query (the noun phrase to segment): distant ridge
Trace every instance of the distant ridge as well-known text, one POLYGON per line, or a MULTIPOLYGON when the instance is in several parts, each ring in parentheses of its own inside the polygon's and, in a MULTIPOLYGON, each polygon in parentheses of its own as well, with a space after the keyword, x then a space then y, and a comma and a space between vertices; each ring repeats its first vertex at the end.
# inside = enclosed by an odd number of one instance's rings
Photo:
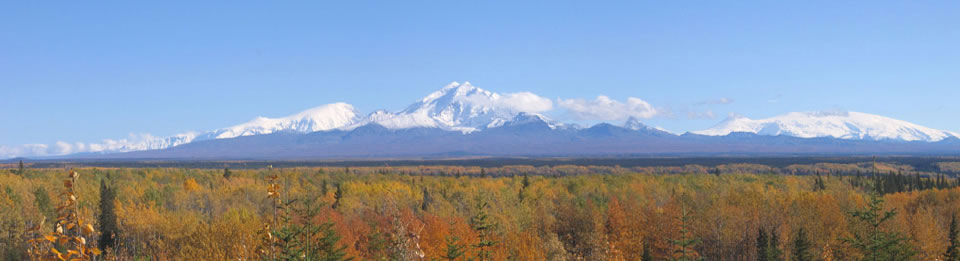
POLYGON ((696 134, 715 136, 721 136, 736 132, 745 132, 772 136, 783 135, 806 138, 827 137, 856 140, 891 140, 936 142, 952 137, 958 137, 958 134, 926 127, 904 121, 867 113, 839 111, 841 112, 795 112, 769 118, 755 120, 740 116, 734 116, 727 119, 710 129, 692 132, 696 134))
POLYGON ((205 132, 191 132, 169 137, 148 139, 139 143, 119 144, 91 153, 57 156, 63 158, 113 158, 288 159, 453 156, 612 156, 637 155, 748 155, 752 154, 817 155, 920 154, 929 155, 960 155, 960 135, 882 116, 858 112, 795 112, 765 119, 751 119, 740 116, 731 117, 709 129, 678 135, 646 125, 639 119, 631 117, 621 124, 601 123, 587 127, 560 122, 505 101, 517 94, 501 94, 475 87, 468 82, 453 82, 398 111, 379 110, 363 116, 349 103, 336 103, 319 106, 286 117, 274 118, 259 117, 241 124, 205 132))

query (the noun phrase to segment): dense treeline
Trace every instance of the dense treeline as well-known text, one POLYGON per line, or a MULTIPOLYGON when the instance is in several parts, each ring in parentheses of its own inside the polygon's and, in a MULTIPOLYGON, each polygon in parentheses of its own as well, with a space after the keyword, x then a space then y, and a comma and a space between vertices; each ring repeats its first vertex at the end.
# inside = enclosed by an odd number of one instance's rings
MULTIPOLYGON (((589 166, 619 166, 627 168, 642 167, 676 167, 694 165, 711 167, 725 165, 745 164, 762 165, 778 169, 784 169, 791 166, 802 166, 818 164, 847 165, 873 161, 885 164, 904 166, 919 171, 933 171, 954 174, 960 173, 960 158, 939 156, 887 156, 877 157, 857 156, 835 157, 799 156, 757 157, 734 156, 730 157, 716 156, 703 157, 687 156, 675 157, 617 157, 595 158, 481 158, 402 160, 374 160, 370 159, 334 161, 328 160, 312 161, 308 160, 240 161, 227 161, 205 160, 194 161, 180 160, 77 160, 73 161, 53 160, 32 160, 23 163, 36 168, 78 168, 91 167, 114 168, 221 168, 225 166, 234 169, 257 169, 269 166, 280 168, 307 167, 324 167, 331 168, 340 167, 419 166, 463 166, 487 168, 495 168, 504 166, 521 165, 537 167, 566 165, 589 166)), ((18 160, 0 161, 0 168, 16 168, 18 160)))
MULTIPOLYGON (((70 204, 74 223, 90 222, 97 232, 68 234, 85 238, 86 245, 70 246, 102 250, 101 259, 130 258, 201 260, 249 259, 374 260, 853 260, 871 258, 906 260, 957 260, 956 216, 960 210, 960 190, 954 177, 892 164, 857 163, 847 164, 825 163, 774 168, 762 165, 735 164, 706 167, 694 165, 666 167, 528 166, 476 167, 448 166, 227 169, 132 169, 78 168, 81 177, 65 188, 66 169, 27 169, 0 173, 0 255, 5 259, 29 259, 37 238, 57 228, 49 221, 61 218, 60 200, 70 204), (72 203, 62 192, 67 189, 78 198, 72 203), (38 226, 41 233, 29 231, 38 226)), ((49 248, 66 250, 56 242, 49 248)))

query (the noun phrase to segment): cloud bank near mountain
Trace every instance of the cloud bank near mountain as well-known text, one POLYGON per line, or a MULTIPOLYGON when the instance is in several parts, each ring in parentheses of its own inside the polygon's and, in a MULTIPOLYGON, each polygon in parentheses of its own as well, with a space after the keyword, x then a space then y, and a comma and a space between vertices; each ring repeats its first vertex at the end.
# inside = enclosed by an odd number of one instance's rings
POLYGON ((558 99, 558 105, 569 113, 574 119, 587 121, 591 120, 612 121, 616 121, 625 120, 631 117, 637 118, 648 119, 658 115, 661 111, 655 108, 649 103, 639 98, 633 97, 629 97, 623 102, 612 99, 606 96, 601 95, 592 100, 580 99, 558 99))
POLYGON ((551 99, 540 96, 530 92, 520 92, 516 93, 507 93, 493 97, 478 95, 474 95, 463 98, 465 101, 476 104, 480 106, 493 107, 500 107, 519 112, 531 112, 536 113, 549 111, 553 109, 553 103, 551 99))

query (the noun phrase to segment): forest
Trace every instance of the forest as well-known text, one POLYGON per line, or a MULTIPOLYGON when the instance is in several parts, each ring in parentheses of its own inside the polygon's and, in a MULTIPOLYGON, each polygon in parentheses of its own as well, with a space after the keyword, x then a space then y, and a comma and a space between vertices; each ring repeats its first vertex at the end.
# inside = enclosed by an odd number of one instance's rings
POLYGON ((550 165, 459 166, 455 165, 404 166, 374 166, 222 168, 51 167, 11 164, 0 170, 0 259, 9 260, 492 260, 960 260, 956 215, 960 212, 960 183, 956 176, 957 163, 946 162, 929 168, 866 160, 859 162, 769 165, 742 163, 711 165, 634 166, 550 165))

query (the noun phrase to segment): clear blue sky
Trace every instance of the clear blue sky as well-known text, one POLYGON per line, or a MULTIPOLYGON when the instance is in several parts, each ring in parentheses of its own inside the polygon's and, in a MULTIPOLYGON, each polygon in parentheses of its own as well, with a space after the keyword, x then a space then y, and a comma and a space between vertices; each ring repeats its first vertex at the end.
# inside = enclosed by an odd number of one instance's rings
POLYGON ((389 1, 359 4, 355 1, 251 1, 160 1, 156 3, 121 1, 106 4, 83 1, 48 3, 40 1, 6 1, 0 10, 0 145, 57 142, 92 142, 141 132, 162 136, 193 130, 209 130, 243 122, 258 116, 281 116, 330 102, 349 102, 365 113, 378 109, 397 110, 452 81, 471 81, 475 86, 499 92, 530 92, 553 99, 609 97, 620 101, 633 96, 674 112, 674 117, 655 117, 644 121, 677 132, 709 128, 733 112, 757 119, 793 111, 841 109, 873 113, 950 131, 960 131, 960 1, 794 1, 665 1, 587 2, 544 1, 527 3, 486 1, 454 2, 389 1), (714 111, 715 118, 690 119, 688 112, 701 113, 714 111), (728 104, 695 105, 722 97, 734 101, 728 104))

